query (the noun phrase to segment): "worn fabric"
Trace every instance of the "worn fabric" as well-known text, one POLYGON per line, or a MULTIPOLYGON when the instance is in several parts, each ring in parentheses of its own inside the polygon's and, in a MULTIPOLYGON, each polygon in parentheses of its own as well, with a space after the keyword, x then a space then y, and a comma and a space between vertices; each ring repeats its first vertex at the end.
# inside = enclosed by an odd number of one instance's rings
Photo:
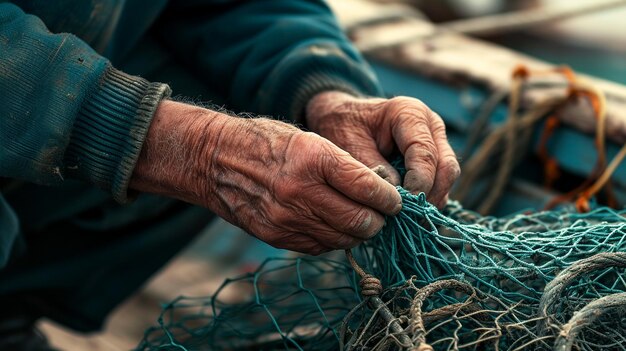
POLYGON ((364 61, 341 32, 323 1, 287 0, 257 1, 219 0, 162 1, 117 0, 0 1, 0 268, 0 304, 17 295, 32 297, 32 301, 43 301, 37 311, 79 330, 98 329, 107 313, 186 243, 213 217, 208 211, 157 196, 141 195, 128 204, 128 184, 152 117, 160 100, 173 94, 208 100, 236 111, 254 112, 298 121, 309 98, 318 92, 331 89, 366 95, 380 95, 380 87, 364 61))

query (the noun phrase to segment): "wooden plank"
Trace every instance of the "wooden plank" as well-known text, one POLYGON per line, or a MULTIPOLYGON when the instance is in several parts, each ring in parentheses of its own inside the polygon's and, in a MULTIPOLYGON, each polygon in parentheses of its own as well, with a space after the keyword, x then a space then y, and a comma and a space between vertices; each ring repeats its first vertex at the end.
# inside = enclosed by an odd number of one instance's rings
MULTIPOLYGON (((352 29, 350 37, 354 40, 356 46, 366 53, 372 59, 425 76, 455 84, 471 83, 483 86, 491 90, 501 90, 509 88, 512 70, 521 63, 532 70, 548 70, 556 66, 500 46, 442 29, 420 18, 405 18, 401 17, 396 20, 352 29), (405 44, 405 38, 412 38, 411 42, 405 44)), ((626 142, 626 87, 609 81, 580 74, 579 76, 605 93, 607 101, 607 137, 620 144, 626 142)), ((367 22, 369 17, 377 15, 376 6, 381 14, 385 6, 368 0, 331 0, 330 4, 336 12, 340 21, 348 19, 352 23, 367 22), (349 6, 345 3, 339 6, 339 2, 349 2, 349 6), (366 10, 359 10, 361 4, 366 10)), ((556 113, 562 121, 586 133, 594 133, 597 122, 587 99, 572 102, 556 113)), ((525 107, 531 107, 547 98, 556 95, 565 96, 566 90, 562 88, 534 89, 525 94, 523 102, 525 107)), ((555 77, 550 82, 557 84, 564 84, 566 80, 555 77)))

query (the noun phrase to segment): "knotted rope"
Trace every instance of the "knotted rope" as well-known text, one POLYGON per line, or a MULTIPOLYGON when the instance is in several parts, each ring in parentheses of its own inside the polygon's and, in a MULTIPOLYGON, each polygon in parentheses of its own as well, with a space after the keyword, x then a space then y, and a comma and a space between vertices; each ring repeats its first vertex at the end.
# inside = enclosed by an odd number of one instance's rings
POLYGON ((414 351, 479 349, 494 350, 552 349, 557 344, 581 349, 626 348, 626 342, 620 333, 626 332, 626 325, 608 326, 602 312, 625 317, 621 302, 626 286, 622 271, 611 273, 619 264, 599 265, 583 279, 566 277, 595 262, 617 262, 626 255, 626 211, 619 212, 602 207, 585 214, 556 211, 517 214, 501 218, 483 217, 451 201, 443 212, 428 203, 424 194, 414 195, 399 187, 404 207, 398 215, 386 218, 384 229, 375 237, 346 254, 348 263, 322 257, 266 260, 256 271, 226 281, 214 296, 199 298, 181 298, 165 306, 157 327, 148 331, 140 348, 144 350, 169 349, 182 350, 225 349, 282 349, 409 350, 414 351), (234 301, 229 292, 236 291, 244 298, 234 301), (542 302, 550 297, 552 303, 542 302))
POLYGON ((531 70, 524 66, 519 66, 514 69, 509 92, 496 91, 485 103, 473 125, 463 159, 467 160, 462 165, 462 176, 454 190, 453 197, 466 204, 471 196, 481 200, 477 211, 483 215, 490 213, 503 193, 510 179, 513 170, 521 160, 520 155, 526 155, 534 126, 545 118, 546 124, 540 139, 538 155, 544 164, 546 185, 552 185, 560 174, 557 161, 548 154, 547 143, 549 138, 560 123, 553 113, 573 99, 585 98, 591 104, 596 122, 595 141, 598 156, 594 169, 589 176, 582 184, 566 194, 555 197, 545 208, 550 209, 563 202, 574 201, 579 212, 589 212, 589 200, 601 191, 605 191, 609 206, 617 206, 616 201, 611 189, 610 178, 620 164, 626 157, 626 145, 624 145, 607 167, 606 150, 606 99, 603 92, 585 80, 580 78, 566 65, 547 70, 531 70), (529 78, 546 76, 556 74, 563 76, 566 82, 564 97, 550 97, 523 112, 520 103, 524 89, 538 89, 546 85, 539 82, 533 82, 529 78), (509 99, 508 119, 487 136, 474 153, 474 146, 479 136, 483 135, 489 118, 498 103, 508 95, 509 99), (488 176, 486 171, 495 176, 485 195, 472 194, 478 181, 488 176), (494 163, 498 167, 493 171, 494 163))

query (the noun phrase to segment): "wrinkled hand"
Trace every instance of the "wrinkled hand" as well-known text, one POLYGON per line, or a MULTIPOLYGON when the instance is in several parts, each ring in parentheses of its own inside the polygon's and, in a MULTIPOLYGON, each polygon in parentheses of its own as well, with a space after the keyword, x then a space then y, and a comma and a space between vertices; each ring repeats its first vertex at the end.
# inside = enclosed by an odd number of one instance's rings
POLYGON ((363 99, 339 92, 324 92, 315 96, 307 106, 306 121, 309 129, 328 139, 377 172, 392 184, 400 185, 400 175, 386 160, 393 152, 396 147, 403 154, 407 172, 402 186, 413 193, 424 192, 430 202, 441 208, 446 204, 449 191, 461 172, 454 153, 447 140, 444 123, 440 117, 419 100, 413 98, 401 97, 390 99, 363 99))
POLYGON ((396 189, 346 152, 318 135, 302 131, 286 123, 263 118, 249 119, 239 118, 170 101, 163 101, 150 128, 147 140, 134 173, 131 185, 138 190, 160 193, 205 206, 223 218, 276 247, 314 254, 336 249, 350 248, 373 236, 382 228, 384 221, 382 214, 396 214, 401 208, 401 198, 396 189), (170 174, 157 174, 165 168, 170 174))

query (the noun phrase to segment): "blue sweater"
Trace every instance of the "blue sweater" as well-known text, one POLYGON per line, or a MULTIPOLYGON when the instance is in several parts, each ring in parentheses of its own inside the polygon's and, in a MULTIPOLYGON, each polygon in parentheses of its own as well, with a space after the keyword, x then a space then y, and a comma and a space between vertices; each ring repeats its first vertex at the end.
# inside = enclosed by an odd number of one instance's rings
MULTIPOLYGON (((168 85, 129 75, 115 68, 148 32, 178 60, 195 72, 232 109, 293 119, 300 117, 307 101, 318 92, 326 90, 342 90, 356 94, 379 95, 381 91, 373 75, 359 54, 340 31, 328 7, 320 0, 150 0, 60 0, 52 1, 18 0, 8 3, 0 0, 0 190, 5 191, 20 182, 53 185, 77 180, 105 190, 120 203, 126 201, 129 181, 158 102, 172 93, 168 85)), ((20 233, 20 220, 0 193, 0 267, 6 264, 14 242, 20 233)))

